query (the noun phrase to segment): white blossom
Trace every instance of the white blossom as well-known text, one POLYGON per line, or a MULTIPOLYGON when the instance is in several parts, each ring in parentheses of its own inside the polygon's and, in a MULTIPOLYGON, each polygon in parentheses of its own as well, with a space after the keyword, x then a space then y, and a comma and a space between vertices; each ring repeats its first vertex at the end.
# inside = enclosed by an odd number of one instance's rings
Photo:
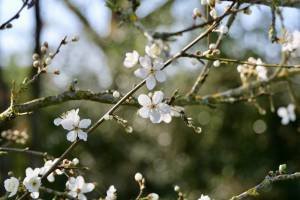
POLYGON ((5 180, 4 183, 5 190, 10 193, 8 197, 12 197, 13 196, 17 193, 19 186, 19 181, 18 179, 14 177, 10 177, 10 178, 5 180))
MULTIPOLYGON (((43 167, 41 168, 40 169, 40 173, 38 174, 42 175, 46 174, 52 167, 54 164, 58 159, 59 158, 57 158, 53 160, 49 160, 45 162, 43 167)), ((55 171, 51 173, 47 176, 47 180, 50 182, 54 182, 55 180, 55 175, 62 175, 63 173, 64 172, 59 169, 56 169, 55 171)))
POLYGON ((138 182, 142 181, 143 177, 143 175, 142 174, 138 172, 139 173, 136 173, 134 177, 137 182, 138 182))
POLYGON ((139 58, 139 56, 138 52, 134 50, 135 51, 126 53, 126 55, 125 59, 123 63, 125 67, 130 68, 134 67, 138 62, 139 58))
POLYGON ((295 31, 291 34, 287 35, 287 40, 282 46, 282 51, 285 52, 290 52, 293 58, 294 57, 300 57, 300 31, 295 31))
POLYGON ((163 92, 159 91, 156 91, 152 96, 148 96, 144 94, 139 95, 138 100, 139 104, 143 107, 138 110, 138 114, 143 118, 150 118, 151 122, 154 123, 159 123, 166 120, 165 117, 170 117, 170 113, 171 111, 170 106, 165 103, 162 102, 164 97, 164 96, 163 92))
POLYGON ((159 200, 159 195, 155 193, 150 193, 148 196, 149 199, 152 200, 159 200))
POLYGON ((212 8, 209 14, 210 14, 210 16, 214 19, 216 19, 218 16, 217 12, 215 8, 212 8))
POLYGON ((106 193, 106 197, 105 200, 116 200, 117 198, 117 194, 116 193, 117 191, 115 187, 113 186, 115 185, 111 185, 107 191, 106 193))
POLYGON ((119 98, 120 97, 120 93, 118 91, 114 91, 113 94, 114 99, 115 98, 119 98))
POLYGON ((177 192, 179 192, 180 191, 180 187, 177 185, 174 186, 174 191, 177 192))
POLYGON ((33 169, 29 167, 29 168, 26 169, 26 176, 24 180, 23 179, 23 184, 28 191, 33 199, 37 199, 39 196, 39 189, 41 185, 41 178, 39 177, 40 171, 40 169, 38 168, 33 169))
POLYGON ((159 57, 159 54, 160 56, 162 50, 158 44, 154 43, 150 45, 148 45, 145 47, 145 51, 147 55, 153 58, 155 58, 159 57))
POLYGON ((281 116, 281 122, 283 125, 287 125, 290 121, 292 122, 296 120, 295 107, 295 105, 291 104, 290 104, 286 107, 282 107, 278 108, 277 113, 280 118, 281 116))
POLYGON ((54 124, 58 126, 58 125, 62 125, 63 128, 69 131, 67 135, 67 140, 71 142, 74 142, 77 138, 77 137, 82 140, 87 141, 87 133, 82 130, 83 129, 85 129, 89 127, 91 123, 91 120, 89 119, 84 119, 80 120, 80 118, 78 114, 79 110, 80 109, 74 109, 70 111, 69 111, 61 117, 54 120, 54 124))
POLYGON ((201 17, 201 13, 199 9, 198 8, 194 8, 193 11, 193 17, 196 18, 197 17, 201 17))
POLYGON ((220 65, 220 61, 219 60, 215 60, 213 63, 214 68, 215 67, 219 67, 220 65))
POLYGON ((211 200, 211 198, 207 195, 201 195, 201 197, 197 200, 211 200))
POLYGON ((140 58, 139 60, 142 67, 136 70, 134 73, 137 77, 144 79, 146 78, 146 85, 149 90, 152 90, 156 85, 156 81, 160 82, 164 82, 166 80, 166 76, 164 72, 161 70, 163 66, 163 64, 162 60, 158 59, 157 59, 152 62, 151 58, 150 57, 146 55, 146 56, 140 58))
POLYGON ((78 199, 79 200, 87 200, 85 193, 88 193, 92 191, 95 187, 96 186, 92 183, 85 183, 85 181, 83 177, 81 176, 77 176, 76 178, 72 177, 71 176, 67 182, 66 181, 66 186, 69 191, 68 194, 69 195, 73 197, 78 199))
POLYGON ((209 46, 209 49, 212 50, 216 49, 217 47, 215 43, 211 43, 209 46))
POLYGON ((258 75, 258 78, 263 81, 266 81, 268 79, 267 75, 267 71, 266 67, 265 67, 260 64, 263 64, 262 60, 259 58, 256 60, 256 66, 257 64, 256 69, 256 71, 258 75))
POLYGON ((79 160, 78 158, 74 158, 72 161, 72 163, 74 166, 78 165, 80 161, 79 160))

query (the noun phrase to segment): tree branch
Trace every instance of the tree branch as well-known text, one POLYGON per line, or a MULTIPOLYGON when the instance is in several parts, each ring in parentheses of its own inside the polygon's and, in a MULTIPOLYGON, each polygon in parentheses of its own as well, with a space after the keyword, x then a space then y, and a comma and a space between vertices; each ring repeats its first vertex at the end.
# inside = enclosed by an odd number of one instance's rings
MULTIPOLYGON (((190 97, 196 95, 200 89, 207 77, 211 67, 213 63, 213 61, 209 60, 205 65, 199 74, 190 91, 189 91, 187 95, 190 97)), ((235 19, 237 12, 231 14, 226 24, 226 25, 228 28, 229 29, 233 23, 235 19)), ((216 42, 216 48, 218 49, 221 44, 224 34, 220 34, 216 42)), ((227 13, 230 13, 230 10, 232 9, 228 9, 222 16, 226 16, 227 13)), ((235 8, 236 8, 237 11, 240 5, 239 3, 238 3, 235 8)))
POLYGON ((262 182, 246 191, 238 195, 232 197, 230 200, 240 200, 245 199, 249 197, 255 197, 259 195, 263 190, 274 183, 284 181, 296 179, 299 179, 300 177, 300 172, 295 172, 297 173, 289 174, 284 174, 272 176, 269 175, 265 177, 265 178, 262 182))
POLYGON ((29 4, 29 0, 24 0, 22 5, 21 7, 14 16, 13 16, 8 20, 2 24, 0 26, 0 30, 5 30, 3 29, 11 28, 12 26, 11 22, 19 18, 21 13, 26 6, 28 6, 28 9, 32 7, 33 6, 35 2, 33 1, 32 0, 29 4))
MULTIPOLYGON (((255 4, 259 4, 269 6, 273 6, 271 5, 275 4, 275 6, 292 7, 296 8, 300 8, 300 1, 298 0, 282 0, 278 1, 270 0, 238 0, 239 3, 244 3, 255 4)), ((223 1, 234 1, 232 0, 220 0, 223 1)))
MULTIPOLYGON (((60 94, 40 98, 20 104, 15 105, 9 108, 0 114, 0 123, 11 119, 24 114, 29 114, 34 111, 42 108, 51 106, 74 100, 85 100, 108 104, 115 104, 121 98, 114 98, 111 92, 94 92, 87 90, 77 90, 75 91, 66 91, 60 94)), ((247 95, 251 89, 252 90, 269 85, 276 82, 285 81, 289 77, 295 76, 300 74, 300 69, 295 68, 281 73, 267 81, 255 81, 245 85, 218 93, 211 94, 203 96, 195 96, 191 98, 181 97, 174 100, 173 104, 181 106, 198 105, 203 105, 221 103, 233 103, 239 101, 244 101, 248 99, 247 95)), ((132 99, 122 102, 122 105, 135 106, 139 105, 135 98, 130 98, 132 99)), ((263 95, 266 93, 260 93, 255 96, 263 95)))
POLYGON ((38 151, 30 150, 27 148, 22 149, 20 148, 3 147, 0 147, 0 151, 5 152, 11 152, 24 153, 32 155, 41 157, 49 159, 53 159, 53 157, 47 154, 49 153, 46 152, 42 152, 38 151))

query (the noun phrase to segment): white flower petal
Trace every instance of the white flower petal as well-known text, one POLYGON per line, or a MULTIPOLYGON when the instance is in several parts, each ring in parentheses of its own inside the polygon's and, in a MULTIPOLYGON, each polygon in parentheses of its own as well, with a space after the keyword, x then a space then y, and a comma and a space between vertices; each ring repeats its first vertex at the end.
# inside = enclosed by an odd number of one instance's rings
POLYGON ((57 126, 61 125, 62 119, 63 118, 57 118, 55 119, 54 120, 54 124, 57 126))
POLYGON ((62 120, 61 125, 62 125, 64 129, 68 130, 72 130, 74 127, 74 121, 69 119, 64 119, 66 120, 62 120))
POLYGON ((149 113, 150 119, 152 123, 160 123, 161 119, 161 117, 160 113, 156 110, 151 110, 149 113))
POLYGON ((78 200, 87 200, 86 196, 84 194, 80 193, 79 195, 78 193, 78 200))
POLYGON ((87 133, 81 130, 79 130, 78 133, 78 138, 84 141, 87 141, 87 137, 88 137, 87 133))
POLYGON ((278 116, 282 117, 286 117, 287 115, 287 109, 284 107, 280 107, 277 111, 278 116))
POLYGON ((77 132, 73 131, 70 131, 67 135, 67 140, 71 142, 74 142, 77 138, 77 132))
POLYGON ((143 94, 141 94, 140 96, 139 94, 138 100, 139 104, 146 107, 151 105, 151 100, 147 95, 143 94))
POLYGON ((84 129, 89 127, 91 123, 91 120, 89 119, 82 119, 79 124, 79 128, 83 128, 84 129))
POLYGON ((149 118, 149 108, 145 107, 143 107, 138 110, 138 114, 143 118, 149 118))
POLYGON ((161 120, 166 123, 170 123, 172 121, 172 117, 171 114, 161 114, 161 120))
POLYGON ((81 188, 82 193, 87 193, 92 191, 95 187, 96 186, 92 183, 87 183, 83 185, 82 190, 81 188))
POLYGON ((39 192, 33 192, 29 195, 34 199, 37 199, 39 196, 39 192))
POLYGON ((69 195, 75 198, 77 197, 77 192, 73 191, 69 191, 71 192, 68 192, 68 196, 69 195))
POLYGON ((135 76, 136 76, 143 79, 147 77, 149 72, 147 69, 143 68, 140 68, 134 71, 135 76))
POLYGON ((152 101, 154 104, 158 104, 158 103, 162 102, 162 101, 164 97, 164 93, 161 91, 155 91, 152 97, 152 101))
POLYGON ((140 56, 139 61, 142 67, 146 69, 151 69, 152 65, 151 66, 151 61, 150 57, 146 55, 147 56, 141 57, 140 56))
POLYGON ((156 80, 154 76, 153 75, 149 75, 147 79, 146 80, 146 85, 149 90, 151 90, 155 87, 156 83, 156 80))
POLYGON ((164 64, 162 59, 158 58, 159 59, 154 60, 153 65, 153 69, 157 70, 161 70, 162 66, 163 68, 163 64, 164 64))
POLYGON ((76 184, 78 188, 82 188, 83 184, 84 186, 85 181, 83 177, 81 176, 77 176, 76 179, 76 184))
POLYGON ((171 108, 168 104, 164 103, 159 103, 158 106, 159 111, 165 114, 170 114, 171 112, 171 108))
POLYGON ((289 122, 289 118, 287 117, 282 117, 281 123, 284 125, 287 125, 289 122))
POLYGON ((158 82, 164 82, 166 80, 166 76, 164 72, 162 71, 156 71, 155 73, 155 77, 158 82))
POLYGON ((50 182, 54 182, 55 180, 54 174, 52 172, 51 174, 47 176, 47 180, 50 182))

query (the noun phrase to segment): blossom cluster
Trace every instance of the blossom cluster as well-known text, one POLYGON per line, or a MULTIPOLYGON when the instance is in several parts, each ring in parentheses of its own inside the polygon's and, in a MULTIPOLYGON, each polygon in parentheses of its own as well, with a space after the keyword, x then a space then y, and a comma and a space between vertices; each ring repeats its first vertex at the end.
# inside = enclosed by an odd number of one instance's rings
POLYGON ((91 120, 89 119, 84 119, 80 120, 79 111, 79 109, 73 109, 63 114, 58 118, 57 117, 54 121, 54 124, 57 126, 61 125, 63 128, 69 131, 67 135, 67 140, 71 142, 73 142, 77 140, 78 139, 85 141, 87 141, 88 133, 82 130, 89 127, 91 123, 91 120))
POLYGON ((159 57, 162 51, 160 47, 160 46, 155 43, 146 46, 145 49, 146 55, 144 56, 140 56, 137 51, 130 52, 126 53, 126 55, 125 59, 123 63, 125 67, 129 68, 133 67, 139 63, 141 67, 134 71, 135 76, 140 77, 138 78, 146 79, 146 85, 149 90, 151 90, 155 88, 157 82, 163 82, 166 80, 166 76, 164 72, 162 70, 164 62, 159 57))
POLYGON ((284 125, 286 125, 290 122, 292 122, 296 120, 295 107, 295 105, 294 104, 290 104, 286 107, 279 107, 277 111, 278 116, 281 118, 281 123, 284 125))
POLYGON ((25 144, 27 141, 29 137, 26 131, 13 130, 9 129, 1 132, 1 137, 9 141, 13 142, 17 144, 25 144))
POLYGON ((256 59, 252 57, 249 57, 247 61, 247 63, 240 65, 237 66, 237 70, 240 74, 240 77, 242 81, 244 84, 248 82, 252 79, 263 81, 269 80, 268 79, 268 73, 267 69, 262 65, 264 64, 260 58, 256 59))
POLYGON ((282 45, 282 51, 290 53, 292 57, 296 58, 297 56, 299 59, 300 55, 300 31, 295 31, 291 34, 287 34, 287 38, 282 45))
MULTIPOLYGON (((146 55, 141 57, 137 51, 135 51, 126 53, 124 62, 123 63, 125 67, 129 68, 133 67, 139 63, 141 67, 134 71, 135 75, 140 78, 145 79, 147 88, 150 90, 154 89, 158 81, 159 82, 164 82, 166 79, 166 75, 163 69, 164 65, 163 61, 160 57, 162 51, 162 47, 156 43, 148 45, 145 48, 146 55)), ((177 117, 179 112, 176 107, 173 107, 164 102, 164 93, 161 91, 155 91, 155 92, 147 94, 149 95, 143 94, 139 95, 138 102, 142 107, 138 110, 138 114, 143 118, 149 118, 152 123, 158 123, 162 122, 169 123, 171 122, 173 116, 177 117)))
MULTIPOLYGON (((39 191, 42 184, 41 180, 43 176, 47 173, 58 160, 57 158, 53 160, 49 160, 45 161, 44 166, 40 168, 35 168, 33 169, 29 167, 25 169, 25 177, 22 182, 22 183, 25 188, 30 194, 31 198, 35 199, 39 198, 39 191)), ((84 194, 92 191, 95 187, 93 183, 85 183, 83 176, 77 176, 76 178, 71 176, 66 183, 66 190, 68 191, 68 195, 81 200, 85 200, 87 199, 84 194)), ((49 182, 55 182, 55 175, 61 175, 65 174, 69 176, 73 174, 72 169, 68 169, 73 167, 73 168, 79 164, 79 160, 75 157, 72 161, 64 160, 61 165, 60 164, 61 169, 56 169, 46 177, 49 182)), ((4 181, 4 186, 6 190, 9 194, 8 197, 11 197, 17 194, 20 186, 20 181, 15 177, 10 177, 4 181)))

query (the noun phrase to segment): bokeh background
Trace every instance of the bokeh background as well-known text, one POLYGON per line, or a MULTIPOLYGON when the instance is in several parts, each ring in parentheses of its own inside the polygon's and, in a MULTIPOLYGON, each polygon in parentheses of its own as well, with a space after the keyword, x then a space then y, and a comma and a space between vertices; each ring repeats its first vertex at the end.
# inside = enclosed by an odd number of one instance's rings
MULTIPOLYGON (((208 194, 215 199, 227 199, 259 183, 270 170, 276 170, 280 164, 287 163, 289 172, 300 171, 300 135, 299 120, 286 126, 281 125, 279 116, 270 111, 270 104, 267 97, 261 97, 257 100, 268 113, 261 115, 253 104, 243 102, 234 104, 216 104, 214 108, 203 106, 187 106, 186 111, 203 130, 202 134, 196 134, 179 119, 175 119, 169 124, 154 125, 136 115, 137 108, 124 106, 117 113, 131 123, 135 131, 129 134, 114 121, 106 122, 92 134, 87 142, 77 147, 68 158, 78 157, 83 165, 91 169, 82 172, 88 181, 95 181, 99 184, 90 198, 105 196, 106 189, 112 184, 117 188, 119 199, 133 199, 138 194, 138 187, 133 178, 136 172, 141 172, 147 179, 147 192, 156 192, 164 199, 175 199, 174 185, 179 185, 190 199, 195 199, 203 193, 208 194)), ((61 51, 50 66, 50 71, 57 69, 62 73, 58 76, 50 74, 43 75, 22 97, 22 102, 38 97, 57 94, 66 90, 74 79, 78 80, 77 88, 90 89, 96 92, 114 88, 124 93, 139 81, 130 70, 124 68, 122 63, 125 53, 136 49, 142 54, 148 39, 130 23, 120 23, 118 16, 112 13, 103 0, 40 0, 38 7, 23 11, 20 18, 12 23, 14 28, 0 31, 0 107, 2 112, 9 105, 9 92, 14 79, 18 84, 26 77, 30 77, 34 72, 32 66, 32 55, 38 47, 38 43, 47 41, 53 50, 64 36, 79 35, 80 41, 63 47, 61 51)), ((12 121, 0 124, 0 131, 10 128, 27 131, 30 136, 27 146, 34 150, 46 151, 55 156, 59 156, 70 143, 66 141, 65 130, 53 125, 53 120, 63 112, 73 108, 80 108, 80 116, 96 121, 109 107, 108 105, 87 101, 72 101, 38 110, 29 116, 19 117, 12 121)), ((246 60, 249 56, 260 57, 264 62, 275 63, 280 61, 280 45, 271 43, 268 37, 268 29, 271 23, 271 12, 268 6, 252 6, 252 15, 239 14, 221 48, 222 56, 246 60)), ((142 0, 136 14, 148 31, 176 31, 193 24, 192 11, 196 6, 203 11, 199 0, 174 1, 158 0, 142 0)), ((157 87, 170 95, 177 87, 181 95, 188 92, 201 69, 202 64, 189 59, 181 59, 167 68, 168 80, 157 87)), ((209 94, 237 87, 241 84, 235 65, 222 65, 222 67, 212 69, 206 82, 199 94, 209 94)), ((25 167, 39 167, 43 163, 42 159, 22 154, 0 155, 0 170, 1 194, 4 194, 3 181, 11 169, 17 176, 24 176, 25 167)), ((274 185, 266 190, 258 199, 300 199, 300 181, 294 180, 274 185)), ((17 11, 22 4, 22 0, 0 0, 0 23, 5 21, 17 11)), ((286 28, 291 31, 300 29, 300 11, 294 8, 283 8, 283 15, 286 28)), ((176 52, 202 31, 197 29, 192 32, 186 33, 169 42, 171 54, 176 52)), ((286 84, 276 84, 274 99, 274 107, 285 106, 291 102, 286 90, 286 84)), ((60 189, 64 188, 65 178, 61 177, 50 187, 60 189)), ((298 98, 300 98, 299 78, 295 78, 292 85, 298 98)), ((207 48, 207 42, 203 41, 195 46, 194 50, 201 50, 207 48)), ((229 3, 223 3, 217 7, 220 12, 229 3)), ((129 3, 124 0, 121 4, 126 8, 129 3)), ((280 28, 279 21, 276 27, 280 28)))

